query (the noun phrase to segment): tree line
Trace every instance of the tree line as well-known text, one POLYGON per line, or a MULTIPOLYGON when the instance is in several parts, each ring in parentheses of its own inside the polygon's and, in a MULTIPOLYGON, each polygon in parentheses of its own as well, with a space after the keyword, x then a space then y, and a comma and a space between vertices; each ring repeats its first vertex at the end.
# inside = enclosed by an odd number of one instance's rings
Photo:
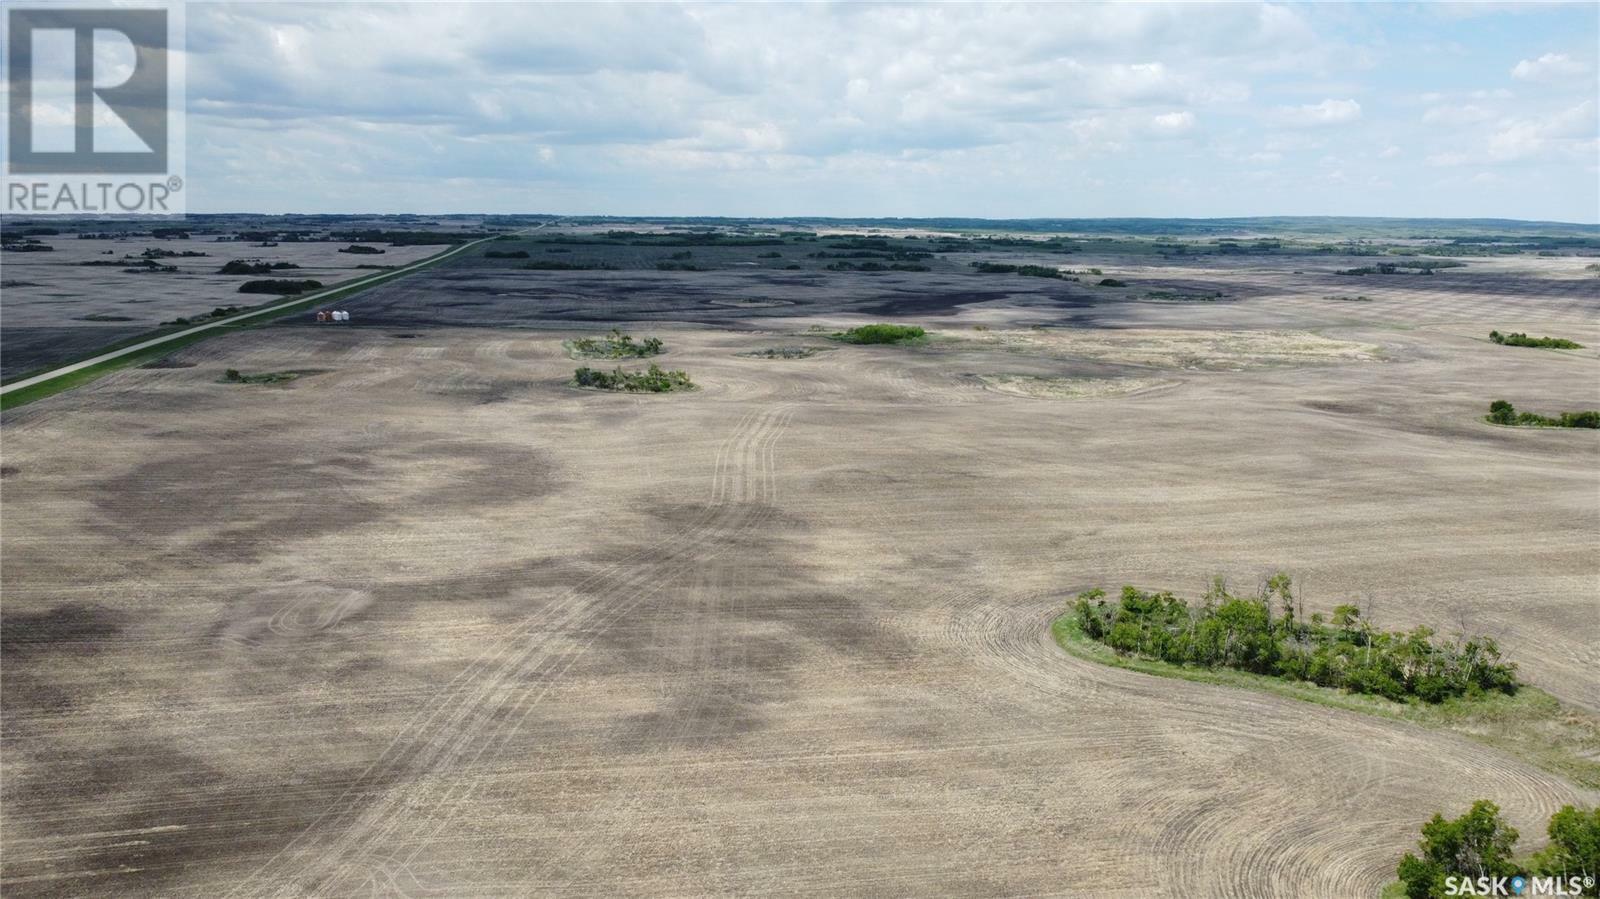
POLYGON ((1522 332, 1515 332, 1503 334, 1497 330, 1492 330, 1489 335, 1489 339, 1496 344, 1523 347, 1569 349, 1582 349, 1582 345, 1571 340, 1560 338, 1545 337, 1533 338, 1522 332))
POLYGON ((295 294, 318 289, 324 286, 321 282, 313 279, 264 279, 245 282, 238 287, 238 292, 245 293, 284 294, 295 294))
POLYGON ((1127 585, 1118 600, 1108 601, 1103 589, 1080 593, 1074 606, 1075 620, 1084 635, 1125 653, 1181 665, 1228 668, 1403 701, 1414 698, 1434 704, 1455 697, 1516 691, 1515 663, 1503 661, 1497 643, 1489 637, 1465 637, 1452 641, 1436 639, 1433 630, 1420 626, 1409 632, 1382 632, 1353 604, 1336 605, 1330 622, 1317 612, 1308 618, 1298 608, 1289 576, 1280 572, 1269 579, 1254 598, 1230 595, 1222 578, 1215 579, 1199 606, 1191 606, 1169 592, 1147 593, 1127 585))
POLYGON ((1600 429, 1600 410, 1587 410, 1575 412, 1563 412, 1555 417, 1547 416, 1533 412, 1518 412, 1512 403, 1504 400, 1491 401, 1486 419, 1489 423, 1511 426, 1546 427, 1600 429))
POLYGON ((1406 853, 1396 871, 1407 899, 1428 899, 1456 895, 1519 895, 1526 891, 1541 895, 1596 896, 1596 882, 1600 877, 1600 808, 1585 812, 1569 804, 1551 816, 1547 828, 1549 847, 1520 862, 1512 856, 1519 832, 1501 819, 1495 803, 1480 799, 1460 818, 1446 819, 1438 813, 1421 828, 1420 854, 1406 853), (1523 878, 1520 890, 1511 883, 1516 878, 1523 878), (1550 885, 1527 882, 1546 878, 1550 885), (1471 891, 1461 889, 1463 881, 1471 883, 1471 891))
POLYGON ((1071 276, 1054 267, 1037 265, 1020 265, 982 261, 970 263, 971 267, 984 274, 1015 274, 1027 276, 1076 281, 1078 279, 1071 276))

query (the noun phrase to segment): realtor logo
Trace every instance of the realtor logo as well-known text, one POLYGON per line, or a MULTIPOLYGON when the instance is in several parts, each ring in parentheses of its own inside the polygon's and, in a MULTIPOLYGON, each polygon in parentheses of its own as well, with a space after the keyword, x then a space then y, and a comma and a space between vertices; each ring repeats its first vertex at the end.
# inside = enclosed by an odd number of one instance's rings
POLYGON ((181 214, 182 167, 182 58, 175 44, 181 19, 181 6, 131 6, 106 9, 57 4, 47 8, 8 8, 6 17, 7 87, 6 212, 25 214, 136 213, 181 214))

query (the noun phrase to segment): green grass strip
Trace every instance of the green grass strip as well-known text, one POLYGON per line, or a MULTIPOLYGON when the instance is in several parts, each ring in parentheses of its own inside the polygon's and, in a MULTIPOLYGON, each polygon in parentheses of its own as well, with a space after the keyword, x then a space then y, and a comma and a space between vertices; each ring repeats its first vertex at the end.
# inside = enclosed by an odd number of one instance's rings
POLYGON ((1600 718, 1566 705, 1544 691, 1524 685, 1513 695, 1494 693, 1475 698, 1452 699, 1433 705, 1421 702, 1406 703, 1252 673, 1220 668, 1198 668, 1122 654, 1084 635, 1070 609, 1051 623, 1052 636, 1063 650, 1076 657, 1145 674, 1260 691, 1325 706, 1399 720, 1467 737, 1587 788, 1600 788, 1600 718))

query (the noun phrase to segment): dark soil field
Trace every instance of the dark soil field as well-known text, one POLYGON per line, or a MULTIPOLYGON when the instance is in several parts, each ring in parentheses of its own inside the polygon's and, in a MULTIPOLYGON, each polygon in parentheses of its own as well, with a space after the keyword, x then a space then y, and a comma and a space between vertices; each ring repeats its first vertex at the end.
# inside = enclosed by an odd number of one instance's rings
POLYGON ((54 248, 47 252, 0 251, 6 284, 0 291, 0 375, 7 378, 88 355, 109 344, 140 335, 178 318, 200 315, 221 305, 251 306, 274 300, 276 296, 240 294, 237 288, 251 277, 218 273, 231 259, 295 265, 276 276, 317 280, 329 285, 374 272, 356 267, 363 264, 405 265, 443 250, 446 244, 383 247, 385 253, 371 256, 339 253, 349 242, 293 242, 264 247, 226 233, 178 240, 133 236, 82 239, 66 234, 35 239, 54 248), (146 251, 201 254, 156 257, 150 261, 176 271, 135 271, 146 251))

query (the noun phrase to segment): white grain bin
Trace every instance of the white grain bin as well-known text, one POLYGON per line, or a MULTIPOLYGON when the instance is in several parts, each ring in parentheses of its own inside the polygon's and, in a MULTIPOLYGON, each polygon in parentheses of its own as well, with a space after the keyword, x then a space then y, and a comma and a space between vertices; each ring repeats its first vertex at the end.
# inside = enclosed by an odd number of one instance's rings
POLYGON ((348 313, 344 311, 334 311, 335 321, 348 321, 348 313))

